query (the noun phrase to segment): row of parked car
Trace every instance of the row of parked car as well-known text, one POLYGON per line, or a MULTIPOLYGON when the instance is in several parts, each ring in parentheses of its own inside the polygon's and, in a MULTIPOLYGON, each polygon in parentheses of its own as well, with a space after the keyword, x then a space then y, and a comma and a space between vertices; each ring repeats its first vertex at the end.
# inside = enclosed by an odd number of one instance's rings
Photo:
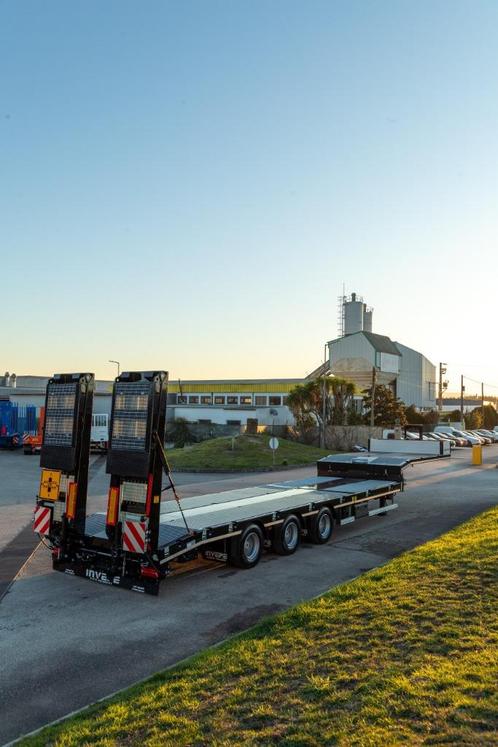
MULTIPOLYGON (((450 426, 437 426, 433 432, 423 433, 423 440, 442 440, 449 441, 452 446, 465 446, 484 445, 498 442, 498 431, 493 431, 485 429, 469 430, 462 430, 456 429, 450 426)), ((412 433, 407 430, 406 439, 419 439, 419 434, 412 433)))

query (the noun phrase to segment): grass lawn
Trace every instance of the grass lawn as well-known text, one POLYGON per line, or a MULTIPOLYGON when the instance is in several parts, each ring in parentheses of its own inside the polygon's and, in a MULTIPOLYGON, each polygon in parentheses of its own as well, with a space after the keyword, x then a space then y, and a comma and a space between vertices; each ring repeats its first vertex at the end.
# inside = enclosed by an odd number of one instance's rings
POLYGON ((113 699, 23 742, 30 745, 172 745, 282 745, 291 746, 332 745, 497 745, 498 733, 498 509, 491 510, 442 537, 316 599, 274 617, 220 647, 206 651, 177 669, 161 674, 113 699))
MULTIPOLYGON (((222 437, 208 440, 180 449, 168 449, 167 454, 168 459, 173 469, 205 471, 232 470, 237 471, 246 469, 253 470, 271 468, 273 464, 272 452, 268 445, 270 436, 258 435, 251 436, 246 435, 234 437, 222 437)), ((330 453, 330 451, 279 438, 279 447, 275 455, 275 466, 279 467, 287 465, 299 465, 311 463, 330 453)))

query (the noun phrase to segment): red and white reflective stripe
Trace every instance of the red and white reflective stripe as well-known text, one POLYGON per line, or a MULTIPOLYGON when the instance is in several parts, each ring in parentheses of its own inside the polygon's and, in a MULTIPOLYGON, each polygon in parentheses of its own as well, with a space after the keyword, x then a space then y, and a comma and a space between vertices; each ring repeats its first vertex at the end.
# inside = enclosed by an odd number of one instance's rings
POLYGON ((130 552, 139 553, 144 553, 146 545, 145 537, 146 531, 146 523, 144 522, 125 520, 123 524, 123 549, 130 552))
POLYGON ((34 516, 34 522, 33 531, 41 535, 46 535, 49 533, 51 520, 51 507, 40 506, 35 509, 34 516))

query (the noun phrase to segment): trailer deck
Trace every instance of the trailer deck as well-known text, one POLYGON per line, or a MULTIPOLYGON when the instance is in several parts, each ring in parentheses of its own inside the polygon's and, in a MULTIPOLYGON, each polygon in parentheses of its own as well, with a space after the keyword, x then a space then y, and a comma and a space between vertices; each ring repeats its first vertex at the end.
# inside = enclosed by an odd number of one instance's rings
MULTIPOLYGON (((353 508, 357 511, 361 504, 378 500, 379 506, 366 512, 370 515, 394 509, 398 506, 392 502, 395 494, 401 490, 400 482, 394 481, 328 477, 314 477, 204 495, 182 500, 182 513, 174 500, 162 502, 156 559, 165 563, 182 554, 217 539, 239 536, 246 524, 254 521, 266 527, 281 523, 289 513, 296 513, 305 518, 314 515, 324 506, 336 509, 343 509, 348 515, 339 520, 339 524, 354 521, 353 508)), ((84 534, 88 540, 107 541, 105 512, 98 512, 87 517, 84 534)))

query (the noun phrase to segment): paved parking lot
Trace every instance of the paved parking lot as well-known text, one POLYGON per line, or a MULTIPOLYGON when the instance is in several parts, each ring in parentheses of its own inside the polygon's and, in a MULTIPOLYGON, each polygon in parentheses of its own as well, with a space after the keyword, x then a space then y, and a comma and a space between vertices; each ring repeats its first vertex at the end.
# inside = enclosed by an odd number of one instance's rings
MULTIPOLYGON (((48 553, 41 547, 0 604, 0 693, 3 705, 0 726, 1 744, 138 680, 255 623, 264 616, 308 598, 383 563, 398 554, 436 536, 498 502, 498 445, 485 449, 485 466, 471 467, 469 450, 458 451, 451 459, 417 465, 407 470, 407 490, 399 496, 399 510, 338 529, 333 541, 325 547, 306 545, 289 558, 267 554, 256 568, 247 572, 217 565, 164 581, 159 597, 144 596, 51 572, 48 553)), ((268 481, 268 474, 238 476, 210 476, 209 486, 198 476, 179 475, 184 495, 268 481)), ((97 505, 106 491, 104 468, 99 465, 93 469, 92 500, 97 505)), ((313 468, 284 473, 286 478, 315 473, 313 468)), ((26 503, 31 510, 36 480, 26 503)))

